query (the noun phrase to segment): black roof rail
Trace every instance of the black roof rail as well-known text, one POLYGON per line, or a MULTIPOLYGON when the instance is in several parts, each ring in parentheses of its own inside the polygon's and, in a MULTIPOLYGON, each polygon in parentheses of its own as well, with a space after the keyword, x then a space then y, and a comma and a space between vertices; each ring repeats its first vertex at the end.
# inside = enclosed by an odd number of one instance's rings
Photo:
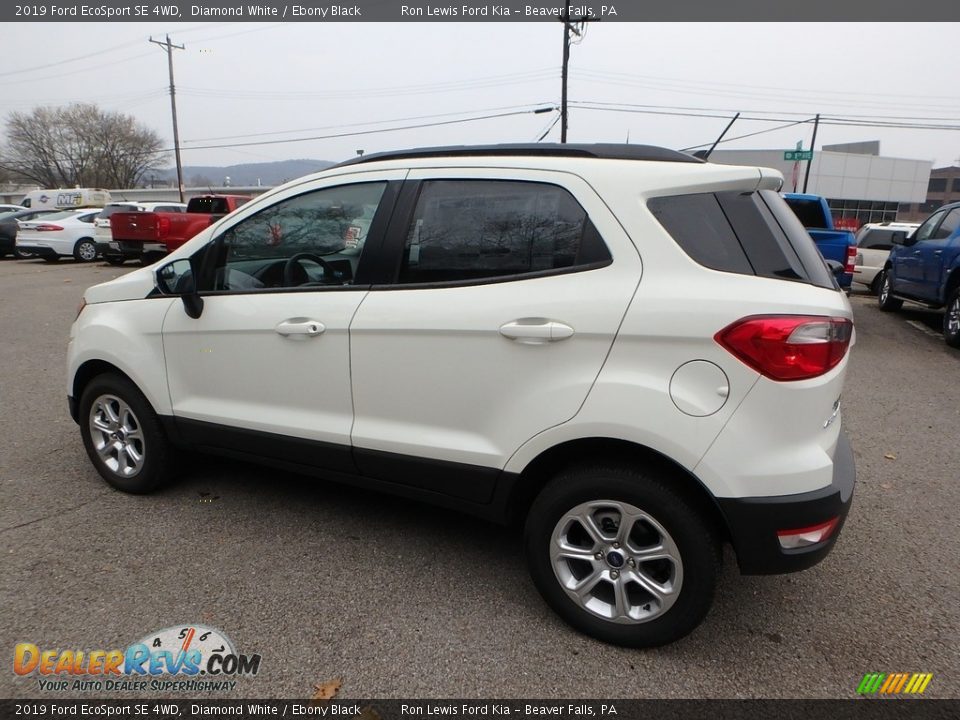
POLYGON ((657 146, 608 143, 583 144, 531 143, 474 145, 431 147, 376 153, 356 157, 333 166, 340 167, 377 161, 439 157, 531 156, 569 157, 691 163, 701 163, 705 161, 685 153, 657 146))

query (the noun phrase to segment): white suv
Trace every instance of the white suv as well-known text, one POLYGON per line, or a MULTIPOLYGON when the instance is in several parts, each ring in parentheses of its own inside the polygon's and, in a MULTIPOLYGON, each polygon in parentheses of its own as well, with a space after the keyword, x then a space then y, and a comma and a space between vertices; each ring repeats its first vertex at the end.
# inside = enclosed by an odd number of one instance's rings
POLYGON ((776 192, 783 181, 775 170, 707 164, 679 152, 636 145, 535 145, 428 149, 364 157, 278 187, 217 222, 159 264, 89 289, 71 333, 67 393, 89 457, 106 482, 126 492, 145 493, 170 477, 174 452, 187 448, 244 458, 416 498, 500 522, 523 522, 530 573, 543 598, 571 625, 597 638, 631 647, 664 644, 689 633, 705 617, 718 582, 722 543, 731 542, 744 574, 784 572, 810 567, 830 552, 851 503, 854 481, 853 453, 840 428, 840 399, 853 333, 851 308, 803 227, 776 192))

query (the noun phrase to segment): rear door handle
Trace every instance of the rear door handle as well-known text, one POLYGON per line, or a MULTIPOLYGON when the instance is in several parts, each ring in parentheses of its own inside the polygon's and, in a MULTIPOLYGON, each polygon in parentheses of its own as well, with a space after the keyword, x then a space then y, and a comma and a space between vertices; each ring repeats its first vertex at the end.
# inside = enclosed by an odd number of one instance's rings
POLYGON ((575 332, 573 328, 565 323, 538 318, 523 318, 502 325, 499 330, 500 334, 509 339, 514 340, 522 344, 543 344, 566 339, 573 336, 575 332))
POLYGON ((325 326, 319 321, 301 318, 293 318, 278 323, 275 327, 275 332, 283 336, 303 335, 311 337, 317 336, 321 334, 325 331, 325 326))

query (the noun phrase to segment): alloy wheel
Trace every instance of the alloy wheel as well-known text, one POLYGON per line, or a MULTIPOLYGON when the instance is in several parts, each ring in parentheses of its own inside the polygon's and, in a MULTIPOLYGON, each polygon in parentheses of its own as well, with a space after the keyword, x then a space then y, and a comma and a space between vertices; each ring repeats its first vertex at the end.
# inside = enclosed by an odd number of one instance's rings
POLYGON ((631 624, 647 622, 665 613, 679 597, 683 579, 683 565, 677 545, 664 527, 645 511, 628 503, 610 500, 596 500, 577 505, 562 517, 554 528, 550 548, 550 559, 556 577, 570 598, 586 611, 614 623, 631 624))
POLYGON ((126 478, 136 476, 143 468, 145 457, 145 445, 140 423, 130 406, 122 399, 114 395, 100 395, 92 404, 89 415, 89 427, 92 444, 100 461, 115 475, 126 478))

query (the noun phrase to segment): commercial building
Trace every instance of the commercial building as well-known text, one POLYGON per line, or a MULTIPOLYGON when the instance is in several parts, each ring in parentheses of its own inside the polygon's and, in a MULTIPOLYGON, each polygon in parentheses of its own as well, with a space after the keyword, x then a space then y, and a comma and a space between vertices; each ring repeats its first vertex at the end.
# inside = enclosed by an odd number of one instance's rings
MULTIPOLYGON (((880 156, 880 141, 827 145, 813 154, 807 182, 807 192, 826 197, 838 226, 855 230, 865 223, 904 220, 905 209, 927 202, 927 186, 931 178, 932 161, 880 156)), ((709 159, 712 163, 765 166, 780 170, 785 177, 784 192, 803 191, 807 161, 796 162, 784 160, 785 149, 767 150, 715 150, 709 159)))
POLYGON ((931 170, 925 201, 918 204, 902 205, 900 209, 900 219, 910 221, 920 221, 944 204, 960 201, 960 167, 950 166, 931 170))

